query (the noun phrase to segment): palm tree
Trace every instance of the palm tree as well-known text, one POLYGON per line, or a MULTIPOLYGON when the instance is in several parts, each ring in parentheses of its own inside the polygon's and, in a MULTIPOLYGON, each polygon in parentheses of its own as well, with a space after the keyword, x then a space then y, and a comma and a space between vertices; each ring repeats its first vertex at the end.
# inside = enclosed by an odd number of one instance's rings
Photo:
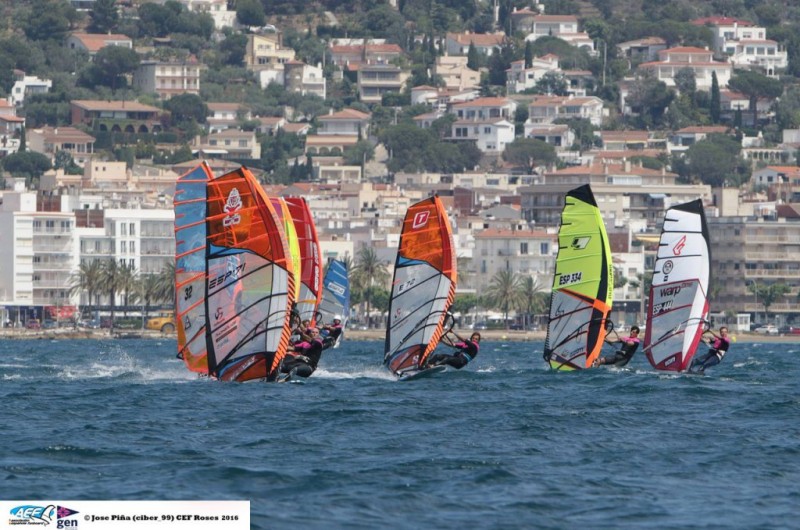
POLYGON ((776 283, 768 285, 764 284, 760 284, 754 281, 747 285, 749 291, 755 294, 763 306, 764 310, 765 321, 769 323, 769 307, 780 298, 784 296, 790 292, 790 287, 783 283, 776 283))
POLYGON ((372 286, 385 286, 389 279, 389 273, 387 269, 387 264, 379 259, 375 250, 369 246, 362 246, 357 253, 355 265, 353 267, 351 277, 351 284, 355 289, 362 294, 366 303, 367 325, 369 328, 371 300, 373 292, 372 286))
POLYGON ((153 300, 157 300, 160 294, 159 276, 155 274, 148 274, 144 275, 140 274, 136 284, 137 298, 144 302, 142 325, 143 329, 148 316, 151 303, 153 300))
POLYGON ((138 273, 133 266, 124 266, 120 266, 120 272, 118 289, 123 292, 124 309, 123 312, 125 317, 127 317, 127 311, 131 302, 136 302, 136 285, 138 277, 138 273))
POLYGON ((495 307, 499 308, 503 311, 506 330, 508 327, 508 317, 509 309, 513 307, 518 307, 523 293, 522 280, 518 274, 508 270, 501 270, 491 278, 486 295, 489 302, 495 307))
POLYGON ((116 304, 116 297, 121 285, 124 266, 120 265, 115 259, 111 258, 102 262, 100 289, 108 294, 109 298, 112 327, 113 327, 114 316, 116 304))
POLYGON ((538 279, 532 276, 525 276, 522 280, 522 291, 520 294, 520 308, 526 315, 526 327, 532 323, 534 314, 543 312, 546 306, 546 292, 543 286, 539 283, 538 279))
POLYGON ((70 295, 87 293, 89 313, 91 318, 95 293, 101 289, 102 273, 102 262, 97 260, 80 263, 77 271, 72 276, 70 280, 70 295))
POLYGON ((153 299, 158 301, 167 303, 169 305, 173 305, 175 301, 175 265, 174 261, 167 261, 161 271, 157 276, 157 288, 153 299))

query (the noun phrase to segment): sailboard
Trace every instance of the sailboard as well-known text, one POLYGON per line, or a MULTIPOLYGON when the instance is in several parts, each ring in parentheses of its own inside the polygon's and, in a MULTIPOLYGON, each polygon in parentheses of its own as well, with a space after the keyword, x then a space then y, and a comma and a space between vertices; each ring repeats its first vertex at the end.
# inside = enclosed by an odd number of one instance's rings
POLYGON ((299 255, 299 288, 295 309, 301 321, 309 320, 312 326, 317 324, 316 319, 318 308, 322 297, 323 283, 320 245, 314 221, 308 204, 303 197, 286 197, 284 200, 293 223, 297 239, 299 255))
POLYGON ((420 370, 441 339, 447 319, 447 313, 453 301, 456 287, 456 259, 451 226, 443 205, 438 195, 410 206, 404 219, 394 271, 385 344, 384 364, 392 372, 400 377, 420 370))
MULTIPOLYGON (((289 254, 292 264, 294 292, 292 294, 293 298, 296 302, 300 295, 300 287, 301 283, 300 279, 301 261, 299 240, 288 204, 283 197, 270 197, 270 201, 285 234, 289 250, 289 254)), ((295 307, 293 306, 292 312, 296 313, 295 307)), ((299 324, 299 321, 293 324, 294 325, 299 324)))
POLYGON ((428 377, 445 371, 448 368, 445 366, 438 365, 418 371, 414 371, 408 372, 398 378, 401 381, 407 381, 419 379, 428 377))
POLYGON ((290 310, 294 301, 294 276, 285 233, 278 217, 265 193, 250 171, 243 167, 208 182, 207 211, 208 242, 206 247, 207 279, 205 288, 208 364, 209 374, 224 381, 276 380, 289 343, 289 326, 290 310))
POLYGON ((337 339, 333 347, 337 347, 341 342, 347 324, 350 307, 350 292, 348 271, 344 262, 337 260, 332 260, 328 265, 323 282, 323 290, 322 299, 319 309, 319 313, 321 321, 327 324, 332 322, 336 316, 341 317, 342 332, 337 339))
POLYGON ((648 321, 644 342, 644 350, 652 366, 659 370, 683 372, 689 368, 703 334, 706 329, 709 307, 707 296, 710 279, 710 239, 702 202, 700 199, 669 208, 665 215, 653 275, 648 305, 648 321))
POLYGON ((206 276, 206 249, 207 231, 206 218, 207 184, 214 176, 206 161, 202 163, 177 179, 174 200, 176 250, 175 255, 175 299, 178 357, 182 359, 190 371, 204 374, 208 374, 208 365, 206 341, 206 307, 204 303, 206 276))
POLYGON ((590 367, 599 355, 607 333, 608 316, 611 310, 613 297, 613 266, 609 243, 602 217, 589 184, 570 190, 566 195, 558 236, 559 244, 552 290, 544 358, 551 368, 558 370, 578 370, 590 367))

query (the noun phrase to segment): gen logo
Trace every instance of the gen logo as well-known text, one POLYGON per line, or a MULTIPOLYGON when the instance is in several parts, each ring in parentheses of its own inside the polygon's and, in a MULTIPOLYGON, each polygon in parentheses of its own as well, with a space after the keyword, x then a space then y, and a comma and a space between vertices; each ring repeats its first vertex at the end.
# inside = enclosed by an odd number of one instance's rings
POLYGON ((430 211, 424 210, 426 211, 421 211, 416 214, 413 219, 412 228, 415 229, 420 228, 426 225, 429 219, 430 215, 430 211))

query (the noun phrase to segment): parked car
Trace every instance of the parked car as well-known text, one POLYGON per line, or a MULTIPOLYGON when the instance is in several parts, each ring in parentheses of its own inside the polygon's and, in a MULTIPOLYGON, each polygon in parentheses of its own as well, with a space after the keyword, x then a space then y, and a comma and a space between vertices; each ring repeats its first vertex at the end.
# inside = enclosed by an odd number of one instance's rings
POLYGON ((162 311, 158 316, 148 319, 145 328, 151 330, 157 330, 163 333, 172 333, 176 330, 175 323, 174 311, 162 311))
POLYGON ((800 327, 785 325, 786 326, 781 326, 779 329, 779 333, 785 335, 800 335, 800 327))
POLYGON ((755 329, 754 332, 758 334, 773 335, 778 335, 779 331, 777 327, 771 324, 767 324, 762 326, 755 329))
POLYGON ((78 327, 80 328, 89 329, 98 329, 100 328, 100 324, 99 320, 83 320, 78 323, 78 327))
POLYGON ((37 329, 35 330, 41 329, 41 322, 37 319, 29 319, 26 323, 26 328, 29 329, 37 329))

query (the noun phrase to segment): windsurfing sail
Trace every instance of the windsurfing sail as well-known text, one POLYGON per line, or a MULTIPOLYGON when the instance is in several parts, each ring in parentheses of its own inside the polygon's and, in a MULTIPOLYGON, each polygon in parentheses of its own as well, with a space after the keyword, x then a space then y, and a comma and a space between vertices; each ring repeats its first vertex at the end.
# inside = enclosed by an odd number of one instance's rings
POLYGON ((438 344, 443 332, 448 311, 453 301, 456 287, 456 259, 451 226, 441 200, 435 196, 410 206, 405 215, 394 272, 386 337, 384 364, 396 375, 418 370, 438 344))
POLYGON ((206 307, 204 303, 206 276, 206 245, 207 235, 206 216, 207 184, 213 177, 212 171, 205 161, 177 179, 174 200, 176 250, 175 255, 175 297, 178 356, 183 359, 188 369, 194 372, 208 374, 208 365, 206 343, 206 307))
POLYGON ((243 167, 208 182, 207 217, 208 243, 206 248, 207 280, 205 288, 208 364, 208 373, 221 380, 244 381, 255 379, 275 380, 288 345, 290 333, 289 324, 290 312, 294 299, 294 276, 286 238, 281 223, 264 192, 250 171, 243 167))
POLYGON ((316 324, 318 308, 322 299, 323 282, 320 244, 312 214, 306 200, 301 197, 286 197, 285 202, 291 217, 297 238, 299 254, 299 293, 296 302, 296 311, 299 315, 301 321, 309 320, 312 326, 316 324))
POLYGON ((599 355, 606 336, 608 317, 612 307, 613 291, 613 266, 608 238, 601 214, 589 184, 570 190, 566 195, 558 236, 559 246, 551 297, 549 319, 544 356, 551 368, 558 370, 576 370, 588 368, 599 355))
POLYGON ((706 328, 709 309, 707 296, 710 279, 710 241, 702 201, 698 200, 670 207, 665 215, 650 291, 648 307, 648 321, 645 334, 644 350, 652 366, 659 370, 684 371, 688 369, 706 328))
POLYGON ((270 201, 279 221, 282 225, 288 244, 294 277, 294 289, 293 298, 296 302, 300 294, 300 278, 301 265, 300 246, 298 237, 289 207, 285 199, 281 197, 271 197, 270 201))
MULTIPOLYGON (((323 282, 323 292, 322 299, 319 309, 319 313, 321 321, 326 324, 330 324, 336 316, 340 317, 343 331, 346 327, 350 308, 350 292, 348 271, 344 262, 337 260, 332 260, 329 264, 323 282)), ((334 347, 338 346, 342 338, 343 333, 338 337, 334 347)))

